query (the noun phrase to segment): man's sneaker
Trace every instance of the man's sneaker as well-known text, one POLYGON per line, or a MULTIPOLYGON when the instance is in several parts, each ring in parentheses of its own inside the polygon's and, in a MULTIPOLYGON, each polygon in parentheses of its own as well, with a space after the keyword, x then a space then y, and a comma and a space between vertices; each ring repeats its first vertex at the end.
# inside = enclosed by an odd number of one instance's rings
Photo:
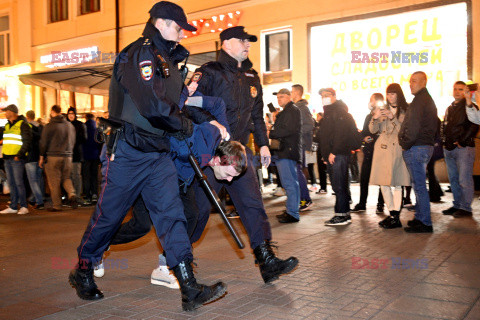
POLYGON ((13 214, 18 212, 18 210, 13 209, 9 207, 7 207, 7 208, 1 211, 0 210, 0 214, 10 214, 14 213, 13 214))
POLYGON ((360 204, 356 204, 352 210, 351 211, 351 212, 356 213, 362 212, 366 210, 366 206, 359 203, 360 204))
POLYGON ((151 283, 155 285, 165 286, 166 287, 174 289, 180 289, 180 287, 177 279, 173 273, 173 272, 169 270, 167 266, 160 266, 158 267, 152 271, 151 278, 151 283))
POLYGON ((442 211, 443 215, 453 215, 456 211, 460 210, 459 209, 452 206, 453 207, 451 207, 447 209, 442 211))
POLYGON ((94 266, 94 275, 95 277, 100 278, 104 276, 105 272, 105 270, 103 261, 102 259, 99 263, 94 266))
POLYGON ((271 195, 279 197, 281 196, 285 196, 286 194, 283 188, 281 188, 277 187, 273 194, 271 195))
POLYGON ((310 193, 311 192, 315 192, 319 191, 319 189, 318 185, 315 184, 313 185, 309 188, 310 193))
POLYGON ((236 210, 233 210, 229 211, 226 215, 226 217, 231 219, 236 218, 240 218, 238 212, 236 210))
POLYGON ((333 218, 325 222, 325 225, 329 225, 333 226, 338 225, 345 225, 351 223, 351 217, 347 216, 334 216, 333 218))
POLYGON ((302 200, 300 204, 299 211, 307 211, 309 208, 313 203, 311 200, 307 201, 306 200, 302 200))
POLYGON ((376 210, 376 214, 384 214, 384 207, 382 206, 377 206, 376 210))
POLYGON ((321 194, 326 194, 327 192, 327 190, 323 189, 321 189, 316 193, 321 194))
POLYGON ((407 225, 411 227, 419 225, 423 224, 422 223, 421 221, 414 218, 414 219, 408 221, 407 224, 407 225))
POLYGON ((471 217, 472 216, 472 212, 466 210, 460 209, 456 211, 453 215, 454 218, 471 217))
POLYGON ((21 215, 28 214, 29 212, 28 208, 24 207, 22 207, 18 210, 17 214, 21 215))
POLYGON ((44 204, 36 204, 33 208, 36 210, 43 210, 45 209, 44 204))
POLYGON ((72 208, 73 209, 77 209, 78 207, 79 202, 78 201, 76 196, 73 196, 69 198, 69 204, 72 208))

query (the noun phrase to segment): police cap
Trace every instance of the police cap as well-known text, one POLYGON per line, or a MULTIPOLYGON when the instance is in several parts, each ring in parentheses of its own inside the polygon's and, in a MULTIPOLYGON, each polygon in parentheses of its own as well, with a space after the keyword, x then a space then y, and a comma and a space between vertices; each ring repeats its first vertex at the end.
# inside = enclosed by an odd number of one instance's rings
POLYGON ((151 18, 159 18, 171 20, 175 21, 182 29, 189 31, 196 31, 197 28, 189 24, 188 24, 186 15, 181 7, 174 3, 167 1, 160 1, 153 6, 149 12, 151 18))
POLYGON ((255 42, 257 41, 257 37, 255 35, 251 35, 245 32, 243 26, 235 26, 237 27, 233 27, 223 30, 220 34, 220 39, 222 43, 224 40, 228 40, 232 38, 236 38, 242 40, 248 39, 251 42, 255 42))

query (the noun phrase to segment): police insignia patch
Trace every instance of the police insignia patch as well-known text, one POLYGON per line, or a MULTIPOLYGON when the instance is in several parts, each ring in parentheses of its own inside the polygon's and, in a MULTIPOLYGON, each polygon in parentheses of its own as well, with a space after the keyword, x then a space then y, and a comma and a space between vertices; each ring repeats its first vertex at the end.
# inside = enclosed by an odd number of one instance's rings
POLYGON ((195 72, 193 76, 192 77, 192 82, 198 82, 201 78, 202 77, 202 73, 200 72, 195 72))
POLYGON ((258 94, 257 89, 255 86, 250 86, 250 91, 252 98, 256 98, 258 94))
POLYGON ((153 76, 153 72, 152 61, 148 60, 147 60, 139 63, 140 70, 141 76, 145 81, 149 81, 152 77, 153 76))

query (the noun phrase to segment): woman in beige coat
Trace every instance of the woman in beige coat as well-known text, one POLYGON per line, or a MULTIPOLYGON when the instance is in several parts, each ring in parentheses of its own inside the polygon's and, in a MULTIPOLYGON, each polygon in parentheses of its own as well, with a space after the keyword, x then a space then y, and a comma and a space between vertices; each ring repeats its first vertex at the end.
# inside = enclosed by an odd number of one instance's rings
POLYGON ((375 144, 374 149, 371 174, 370 179, 370 184, 380 185, 382 193, 390 214, 390 216, 380 222, 380 226, 387 229, 402 227, 399 217, 402 204, 402 186, 410 186, 410 176, 402 156, 402 149, 398 142, 398 134, 408 106, 400 85, 394 83, 387 86, 387 103, 385 106, 377 107, 368 128, 372 134, 381 133, 375 144), (394 187, 393 192, 391 187, 394 187))

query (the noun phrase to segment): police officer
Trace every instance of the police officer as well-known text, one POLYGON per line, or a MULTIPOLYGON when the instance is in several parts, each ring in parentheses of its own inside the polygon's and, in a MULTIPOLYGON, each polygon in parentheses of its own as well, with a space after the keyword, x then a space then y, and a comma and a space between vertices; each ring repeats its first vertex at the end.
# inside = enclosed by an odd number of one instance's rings
MULTIPOLYGON (((192 80, 198 83, 197 90, 206 96, 213 96, 220 97, 225 101, 227 120, 232 133, 232 138, 246 145, 248 141, 250 130, 249 125, 253 121, 255 141, 260 148, 261 161, 267 167, 270 162, 270 154, 263 113, 262 87, 257 72, 252 68, 252 64, 248 57, 250 42, 256 42, 258 37, 246 33, 241 25, 221 31, 220 37, 222 48, 217 61, 206 63, 194 73, 192 80)), ((248 165, 245 173, 229 182, 216 180, 212 168, 207 168, 205 172, 211 185, 218 193, 222 186, 226 187, 238 212, 250 238, 250 244, 259 265, 262 278, 266 283, 277 279, 279 275, 292 271, 298 264, 297 258, 291 257, 286 260, 278 259, 273 252, 270 242, 272 237, 270 225, 264 207, 256 176, 253 160, 253 155, 250 149, 246 148, 248 156, 248 165)), ((203 190, 197 189, 197 204, 200 210, 196 229, 191 238, 192 243, 199 240, 208 220, 210 209, 209 202, 203 190)))
MULTIPOLYGON (((197 284, 191 264, 193 258, 178 188, 170 187, 177 184, 177 174, 170 156, 168 134, 174 134, 181 138, 192 135, 192 122, 180 112, 178 104, 183 83, 177 64, 188 55, 188 51, 177 43, 184 37, 183 29, 193 31, 197 29, 188 24, 182 8, 172 2, 162 1, 155 4, 150 11, 150 19, 146 24, 142 37, 125 48, 115 62, 110 88, 109 105, 110 119, 118 122, 119 126, 114 128, 102 152, 102 190, 99 200, 78 248, 79 267, 70 273, 69 280, 80 298, 87 300, 101 299, 103 295, 94 282, 92 264, 101 260, 104 251, 135 199, 141 194, 149 213, 158 237, 167 256, 167 264, 172 268, 180 284, 183 310, 192 310, 224 295, 227 287, 221 281, 211 286, 197 284)), ((211 115, 191 110, 191 119, 198 123, 213 120, 211 115)), ((189 112, 188 107, 184 107, 185 112, 189 112)))

